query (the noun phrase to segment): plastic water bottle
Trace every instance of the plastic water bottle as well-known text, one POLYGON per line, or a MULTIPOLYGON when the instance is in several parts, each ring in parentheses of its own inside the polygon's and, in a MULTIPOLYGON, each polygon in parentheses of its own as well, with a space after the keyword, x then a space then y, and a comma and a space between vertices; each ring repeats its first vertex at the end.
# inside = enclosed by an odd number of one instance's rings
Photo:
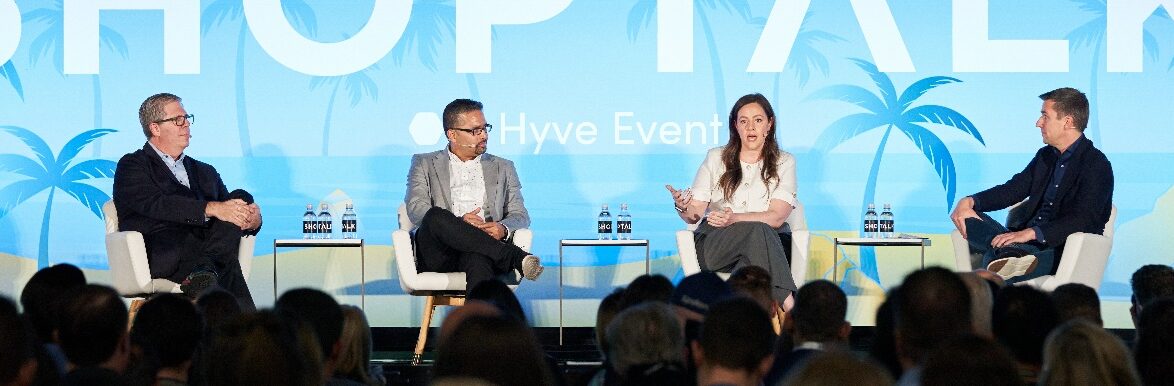
POLYGON ((891 204, 884 204, 883 209, 880 215, 880 227, 881 237, 886 238, 894 238, 894 216, 891 210, 891 204))
POLYGON ((357 235, 357 216, 353 209, 353 204, 347 204, 346 209, 342 217, 342 233, 344 239, 354 239, 357 235))
POLYGON ((876 238, 879 225, 877 213, 875 210, 875 204, 870 203, 864 217, 864 238, 876 238))
POLYGON ((613 227, 612 220, 607 204, 603 204, 601 212, 599 213, 598 222, 598 240, 611 240, 612 238, 613 227))
POLYGON ((321 239, 332 239, 332 224, 333 220, 331 215, 329 212, 329 204, 325 203, 321 203, 318 218, 319 228, 320 232, 319 234, 321 239))
POLYGON ((616 230, 618 240, 632 240, 632 222, 627 203, 623 203, 617 217, 616 230))
POLYGON ((316 216, 313 209, 313 204, 311 203, 306 205, 306 211, 303 216, 303 239, 311 239, 316 237, 316 216))

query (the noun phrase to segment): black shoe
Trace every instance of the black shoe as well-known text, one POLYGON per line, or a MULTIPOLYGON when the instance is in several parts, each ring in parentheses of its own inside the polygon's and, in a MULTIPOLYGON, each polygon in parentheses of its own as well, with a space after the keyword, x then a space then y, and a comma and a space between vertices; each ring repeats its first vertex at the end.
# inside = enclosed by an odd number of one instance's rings
POLYGON ((180 286, 181 291, 188 297, 194 300, 206 290, 211 287, 215 286, 217 281, 217 276, 215 272, 210 270, 200 270, 198 269, 187 276, 183 281, 180 286))

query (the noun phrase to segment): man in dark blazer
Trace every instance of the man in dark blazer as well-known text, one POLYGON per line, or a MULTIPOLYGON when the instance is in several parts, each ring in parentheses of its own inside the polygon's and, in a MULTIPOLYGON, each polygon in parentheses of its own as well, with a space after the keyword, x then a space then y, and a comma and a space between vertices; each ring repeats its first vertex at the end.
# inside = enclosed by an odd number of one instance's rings
POLYGON ((1036 123, 1047 146, 1039 149, 1027 167, 1005 183, 960 200, 950 217, 963 237, 967 238, 972 252, 984 254, 983 264, 986 268, 1008 279, 1009 284, 1055 273, 1068 235, 1078 232, 1101 234, 1112 210, 1113 170, 1106 156, 1082 135, 1088 120, 1089 104, 1084 94, 1074 88, 1060 88, 1041 95, 1043 102, 1040 117, 1036 123), (1006 227, 990 218, 985 212, 1000 210, 1019 203, 1009 218, 1006 227))
POLYGON ((534 280, 543 272, 539 259, 509 242, 514 230, 529 227, 530 220, 522 198, 520 182, 512 162, 486 153, 488 135, 493 126, 486 123, 481 102, 458 98, 446 106, 443 115, 443 122, 448 144, 444 150, 414 155, 409 172, 405 201, 408 218, 416 225, 413 234, 417 257, 417 269, 422 272, 465 272, 467 290, 479 283, 514 270, 519 271, 528 279, 534 280))
POLYGON ((123 156, 117 165, 113 188, 113 199, 118 212, 120 231, 141 231, 145 241, 152 278, 165 278, 178 283, 186 294, 194 298, 211 285, 218 285, 232 293, 246 310, 254 310, 255 306, 243 276, 238 259, 239 240, 244 234, 255 235, 261 227, 261 212, 249 193, 242 190, 228 191, 214 167, 183 154, 191 139, 190 127, 195 117, 187 113, 178 96, 162 92, 143 101, 138 116, 148 142, 141 149, 123 156))

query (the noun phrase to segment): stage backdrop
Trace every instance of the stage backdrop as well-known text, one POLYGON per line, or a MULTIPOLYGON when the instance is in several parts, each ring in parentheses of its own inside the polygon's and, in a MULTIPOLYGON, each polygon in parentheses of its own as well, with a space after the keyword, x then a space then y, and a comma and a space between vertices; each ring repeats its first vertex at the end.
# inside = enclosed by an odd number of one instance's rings
MULTIPOLYGON (((600 204, 631 206, 636 238, 651 239, 652 270, 676 279, 681 276, 673 232, 683 228, 663 185, 689 186, 706 150, 727 142, 729 106, 742 94, 761 92, 775 105, 781 147, 797 157, 799 191, 813 235, 808 279, 831 278, 831 237, 857 234, 866 204, 893 204, 898 232, 932 236, 927 264, 953 266, 948 215, 957 199, 1002 182, 1022 169, 1042 143, 1036 122, 1043 92, 1068 85, 1085 91, 1093 103, 1087 135, 1114 165, 1117 232, 1102 291, 1104 297, 1129 296, 1128 276, 1143 263, 1170 263, 1169 233, 1174 221, 1173 75, 1174 24, 1166 10, 1174 0, 989 0, 921 1, 847 0, 805 1, 687 0, 449 0, 0 0, 0 277, 0 292, 14 297, 37 267, 64 262, 84 267, 93 281, 109 281, 100 207, 109 197, 116 160, 145 143, 136 113, 141 100, 159 91, 178 94, 196 118, 187 154, 217 167, 227 185, 252 191, 265 212, 250 283, 260 305, 272 304, 274 293, 298 286, 319 287, 350 303, 361 303, 358 254, 351 250, 280 249, 275 291, 272 239, 300 237, 300 220, 306 203, 330 202, 336 222, 345 203, 354 203, 366 244, 366 304, 374 325, 405 326, 418 322, 421 302, 400 291, 390 244, 411 155, 444 147, 439 114, 454 97, 482 100, 490 123, 489 152, 515 161, 535 234, 534 250, 550 267, 538 283, 523 283, 518 292, 538 325, 558 325, 559 269, 563 267, 566 317, 575 325, 591 325, 597 299, 643 271, 643 249, 568 249, 560 268, 558 240, 593 237, 600 204)), ((915 251, 844 249, 839 266, 845 289, 855 296, 880 294, 918 264, 915 251)))

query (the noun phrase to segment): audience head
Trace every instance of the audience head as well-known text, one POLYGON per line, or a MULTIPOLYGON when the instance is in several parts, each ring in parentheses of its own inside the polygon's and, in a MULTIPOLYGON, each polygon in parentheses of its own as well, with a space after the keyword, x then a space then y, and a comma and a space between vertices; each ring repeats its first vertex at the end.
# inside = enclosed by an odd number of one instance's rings
POLYGON ((1060 325, 1047 337, 1043 366, 1039 381, 1040 386, 1119 385, 1139 385, 1140 381, 1129 351, 1120 339, 1100 327, 1082 319, 1075 319, 1060 325))
POLYGON ((372 347, 372 339, 368 322, 364 313, 361 309, 352 305, 342 305, 341 309, 344 317, 344 322, 340 338, 341 348, 335 368, 336 376, 362 383, 370 383, 370 377, 368 373, 368 365, 371 359, 372 347))
MULTIPOLYGON (((39 364, 36 355, 36 341, 31 328, 23 318, 18 314, 15 304, 6 297, 0 296, 0 349, 0 385, 27 385, 33 383, 39 364)), ((49 362, 43 366, 52 366, 49 362)))
POLYGON ((992 329, 997 340, 1007 346, 1020 364, 1041 365, 1044 342, 1049 332, 1059 324, 1059 315, 1048 295, 1032 287, 1026 286, 1008 286, 1000 291, 996 296, 993 307, 992 320, 992 329))
POLYGON ((231 293, 218 287, 213 287, 201 294, 197 300, 196 305, 200 310, 204 317, 205 325, 207 330, 212 330, 227 321, 235 318, 243 312, 238 301, 231 293))
POLYGON ((904 368, 914 367, 936 346, 952 337, 972 332, 973 324, 971 317, 971 300, 966 286, 955 272, 939 267, 931 267, 914 272, 906 277, 900 287, 895 306, 895 317, 897 352, 904 368))
POLYGON ((665 276, 657 274, 653 275, 644 274, 638 277, 631 282, 623 292, 620 307, 622 309, 648 301, 657 301, 666 303, 670 301, 674 288, 671 282, 665 276))
POLYGON ((61 309, 59 335, 61 347, 69 361, 78 367, 88 367, 103 366, 120 373, 125 370, 129 346, 127 339, 128 311, 120 295, 112 288, 100 285, 89 284, 75 289, 65 296, 61 309))
POLYGON ((1077 318, 1082 318, 1098 326, 1103 326, 1103 321, 1101 315, 1100 300, 1095 289, 1081 283, 1068 283, 1055 288, 1050 296, 1059 314, 1061 322, 1068 321, 1077 318))
POLYGON ((1168 265, 1153 264, 1142 266, 1131 276, 1132 300, 1131 315, 1135 321, 1142 310, 1145 304, 1160 298, 1174 297, 1174 268, 1168 265))
POLYGON ((435 378, 439 380, 451 377, 468 377, 481 379, 499 385, 551 385, 555 382, 553 372, 548 368, 542 351, 532 331, 522 322, 510 317, 477 315, 469 317, 457 325, 451 336, 440 343, 434 369, 435 378), (500 360, 486 360, 491 358, 500 360))
POLYGON ((708 369, 718 367, 750 375, 752 379, 761 379, 769 369, 773 359, 775 337, 769 314, 751 298, 736 297, 716 303, 712 306, 702 327, 699 342, 693 342, 692 356, 698 367, 703 373, 708 369))
POLYGON ((164 293, 155 296, 143 304, 137 313, 130 334, 131 342, 144 349, 144 355, 152 357, 163 368, 178 367, 191 360, 202 338, 204 327, 202 316, 189 300, 176 294, 164 293))
POLYGON ((343 324, 343 317, 341 309, 336 300, 328 294, 319 290, 307 288, 300 288, 287 291, 279 297, 275 305, 275 310, 283 316, 306 324, 313 332, 317 340, 323 360, 331 360, 335 358, 337 353, 337 347, 343 324))
POLYGON ((771 291, 771 278, 769 272, 763 267, 751 265, 747 265, 734 271, 727 281, 728 284, 735 293, 745 296, 755 301, 767 311, 773 314, 774 302, 771 291))
POLYGON ((732 290, 728 284, 713 272, 705 271, 684 278, 673 291, 671 299, 672 303, 677 309, 686 311, 687 319, 703 319, 711 305, 732 295, 732 290))
POLYGON ((876 363, 847 351, 832 350, 818 352, 802 363, 787 376, 781 384, 785 386, 837 386, 844 385, 867 386, 884 386, 893 385, 894 381, 891 375, 876 363))
POLYGON ((527 317, 518 299, 513 291, 503 282, 499 280, 485 280, 476 285, 466 295, 466 300, 480 300, 493 305, 500 309, 506 315, 515 318, 527 324, 527 317))
POLYGON ((609 324, 622 309, 621 306, 622 297, 625 290, 622 288, 617 288, 601 300, 596 316, 595 333, 596 341, 598 350, 607 358, 609 348, 606 336, 606 329, 609 324))
POLYGON ((52 343, 56 341, 52 334, 58 327, 58 319, 63 298, 69 291, 87 284, 84 274, 78 267, 68 264, 59 264, 38 270, 24 286, 20 298, 20 302, 26 316, 32 325, 39 340, 44 343, 52 343))
POLYGON ((1164 298, 1149 302, 1138 318, 1135 348, 1135 358, 1138 370, 1145 385, 1174 385, 1174 350, 1174 298, 1164 298))
POLYGON ((208 385, 295 385, 302 386, 321 385, 323 381, 323 361, 314 334, 307 325, 278 316, 275 312, 264 310, 255 313, 243 314, 225 323, 213 333, 208 352, 216 354, 200 357, 205 363, 205 373, 208 385))
POLYGON ((661 302, 646 302, 624 310, 617 315, 608 326, 606 332, 609 345, 609 359, 614 370, 619 374, 624 375, 634 366, 658 363, 672 363, 683 364, 684 337, 679 322, 670 307, 661 302))
POLYGON ((993 301, 993 288, 988 280, 984 279, 975 272, 962 272, 958 274, 969 291, 971 299, 971 316, 975 333, 982 336, 991 337, 991 313, 993 301))
POLYGON ((892 377, 899 377, 902 373, 902 367, 897 355, 895 332, 895 304, 900 292, 897 286, 888 291, 886 299, 878 306, 875 317, 875 333, 874 340, 869 352, 870 356, 886 369, 892 377))
POLYGON ((494 305, 480 300, 468 300, 461 306, 455 308, 447 314, 441 324, 437 338, 438 345, 442 345, 456 330, 464 321, 472 317, 479 316, 502 317, 507 317, 501 309, 494 305))
POLYGON ((845 293, 836 285, 829 281, 823 280, 816 280, 803 285, 795 295, 795 305, 792 309, 789 316, 794 322, 794 334, 796 343, 809 342, 847 342, 851 327, 850 323, 846 321, 847 301, 845 293))
POLYGON ((967 334, 950 339, 941 345, 926 357, 921 378, 921 385, 928 386, 1016 386, 1023 384, 1016 365, 1010 354, 1001 346, 996 343, 976 334, 967 334))

